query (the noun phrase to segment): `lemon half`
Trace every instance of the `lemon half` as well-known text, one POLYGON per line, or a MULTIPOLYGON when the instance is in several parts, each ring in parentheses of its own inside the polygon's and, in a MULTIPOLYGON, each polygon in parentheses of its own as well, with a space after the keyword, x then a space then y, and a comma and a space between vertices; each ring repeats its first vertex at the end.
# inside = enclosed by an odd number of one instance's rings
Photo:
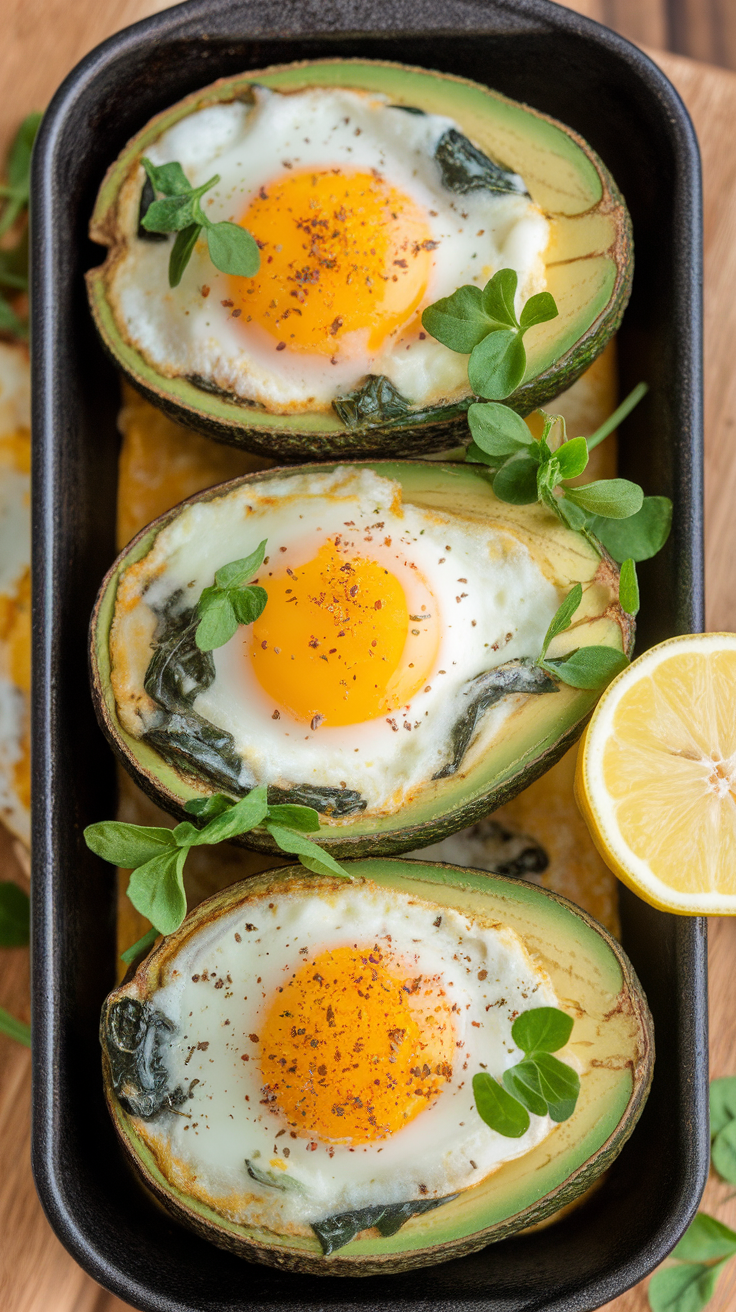
POLYGON ((648 650, 610 684, 597 706, 580 746, 574 793, 597 848, 614 873, 647 902, 663 910, 681 914, 736 914, 736 634, 716 633, 674 637, 648 650))

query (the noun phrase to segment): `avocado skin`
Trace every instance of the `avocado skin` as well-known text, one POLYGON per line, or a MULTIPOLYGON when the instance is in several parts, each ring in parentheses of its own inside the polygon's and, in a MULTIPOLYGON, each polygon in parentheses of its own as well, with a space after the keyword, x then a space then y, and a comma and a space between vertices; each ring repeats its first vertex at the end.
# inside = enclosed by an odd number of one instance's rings
MULTIPOLYGON (((121 239, 118 227, 117 196, 111 194, 111 181, 136 165, 140 153, 155 138, 148 124, 110 168, 95 208, 90 230, 92 239, 112 247, 106 263, 86 275, 91 310, 105 350, 141 394, 175 421, 216 440, 288 463, 316 459, 377 457, 389 454, 413 457, 449 449, 469 440, 464 413, 458 414, 456 402, 421 411, 421 418, 413 421, 411 415, 381 427, 327 428, 300 427, 298 415, 281 423, 258 424, 259 408, 209 385, 205 388, 183 378, 169 380, 160 375, 124 339, 115 322, 106 293, 106 271, 115 261, 115 250, 121 239), (218 401, 217 414, 209 397, 218 401)), ((605 307, 558 359, 524 382, 505 402, 524 417, 571 386, 603 349, 618 328, 630 296, 633 274, 633 242, 631 221, 622 196, 612 176, 590 146, 576 132, 548 116, 493 94, 488 103, 514 104, 528 116, 531 135, 548 125, 560 129, 579 151, 581 165, 592 166, 599 181, 601 196, 593 209, 613 221, 615 236, 603 253, 614 263, 616 274, 605 307)), ((361 87, 361 69, 384 70, 386 92, 399 98, 403 92, 402 75, 422 73, 427 83, 458 84, 458 98, 464 89, 476 85, 450 75, 376 61, 320 61, 318 69, 330 63, 344 66, 345 85, 361 87)), ((268 82, 273 73, 277 79, 272 85, 289 87, 277 78, 285 70, 278 68, 223 80, 181 101, 174 112, 187 105, 187 112, 216 101, 250 98, 252 81, 268 82)), ((171 109, 152 120, 159 133, 175 119, 171 109)), ((309 85, 310 64, 294 67, 294 77, 309 85)), ((319 85, 319 75, 315 72, 313 85, 319 85)), ((431 101, 431 89, 424 92, 431 101)))
MULTIPOLYGON (((563 896, 508 877, 438 863, 401 861, 352 862, 352 874, 405 888, 417 883, 416 895, 433 898, 432 884, 439 902, 448 886, 457 886, 459 899, 449 893, 445 905, 472 908, 498 922, 504 912, 482 903, 483 891, 512 906, 515 896, 557 912, 557 922, 550 921, 550 951, 554 954, 561 911, 580 923, 561 938, 596 935, 600 963, 614 961, 620 973, 620 986, 610 1011, 602 1022, 625 1016, 637 1033, 629 1058, 618 1052, 616 1069, 630 1072, 632 1090, 618 1123, 597 1150, 552 1189, 521 1210, 483 1228, 481 1216, 474 1232, 410 1251, 363 1254, 348 1247, 327 1258, 317 1251, 277 1245, 277 1235, 268 1242, 268 1232, 220 1222, 216 1214, 168 1185, 155 1164, 145 1160, 136 1146, 135 1126, 115 1098, 108 1056, 104 1044, 102 1055, 104 1094, 121 1146, 144 1183, 174 1217, 208 1241, 240 1257, 272 1267, 308 1274, 361 1277, 407 1271, 462 1257, 547 1220, 580 1200, 615 1160, 635 1128, 651 1088, 655 1055, 653 1022, 646 998, 632 965, 620 944, 584 910, 563 896)), ((162 965, 177 936, 191 932, 192 923, 205 923, 212 913, 246 893, 277 892, 281 881, 297 879, 315 889, 339 887, 339 881, 309 878, 299 866, 257 875, 213 895, 191 912, 180 929, 139 965, 136 973, 129 971, 122 988, 140 979, 141 995, 145 994, 148 974, 156 986, 160 977, 162 965)), ((120 995, 116 989, 104 1003, 102 1019, 120 995)), ((430 1216, 441 1224, 444 1207, 438 1207, 430 1216)), ((509 923, 524 937, 524 931, 510 918, 509 923)), ((562 964, 561 980, 567 978, 562 964)))

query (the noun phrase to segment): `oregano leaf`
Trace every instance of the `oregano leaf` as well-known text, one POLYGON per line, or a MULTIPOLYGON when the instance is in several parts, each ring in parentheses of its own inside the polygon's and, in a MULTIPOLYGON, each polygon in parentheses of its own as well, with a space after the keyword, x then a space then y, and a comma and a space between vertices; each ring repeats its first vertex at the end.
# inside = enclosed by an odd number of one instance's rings
POLYGON ((712 1140, 731 1121, 736 1119, 736 1076, 729 1076, 710 1080, 709 1098, 710 1102, 710 1129, 712 1140))
POLYGON ((142 226, 148 231, 163 233, 178 232, 188 227, 196 222, 194 207, 194 193, 190 191, 183 195, 168 196, 152 202, 142 219, 142 226))
POLYGON ((567 656, 555 659, 549 658, 542 662, 543 668, 554 674, 563 682, 573 687, 592 690, 604 687, 617 675, 629 665, 628 658, 621 652, 609 647, 586 646, 576 649, 567 656))
POLYGON ((505 1137, 520 1138, 529 1128, 530 1123, 528 1110, 500 1084, 487 1073, 483 1072, 473 1076, 473 1090, 476 1108, 482 1120, 491 1128, 505 1137))
POLYGON ((319 813, 311 807, 297 804, 285 803, 272 805, 268 809, 269 821, 278 825, 303 832, 317 832, 320 827, 319 813))
POLYGON ((538 1072, 540 1092, 547 1104, 548 1112, 552 1120, 558 1123, 569 1119, 575 1108, 580 1090, 580 1081, 578 1073, 570 1066, 560 1061, 549 1052, 536 1052, 528 1059, 534 1062, 538 1072))
POLYGON ((429 334, 451 350, 463 354, 469 354, 478 343, 491 331, 501 325, 484 311, 482 293, 480 287, 471 284, 460 287, 448 297, 441 298, 425 309, 422 315, 422 325, 429 334))
POLYGON ((526 331, 534 325, 549 321, 557 317, 559 312, 555 300, 551 293, 545 291, 534 295, 528 299, 522 309, 519 320, 521 330, 526 331))
POLYGON ((494 402, 474 403, 468 408, 468 420, 471 433, 476 444, 484 452, 497 457, 506 457, 533 446, 534 440, 528 427, 522 418, 508 407, 494 402))
POLYGON ((141 162, 148 177, 154 188, 168 197, 189 194, 193 189, 180 163, 176 161, 170 162, 160 166, 154 165, 150 159, 143 157, 141 162))
POLYGON ((316 873, 336 875, 343 878, 352 879, 351 875, 331 857, 329 853, 299 833, 267 820, 263 827, 269 832, 281 850, 296 855, 303 864, 316 873))
POLYGON ((628 557, 637 562, 651 558, 659 552, 666 542, 670 532, 672 519, 672 503, 669 498, 661 496, 648 496, 643 499, 641 507, 635 514, 623 520, 613 520, 597 516, 591 517, 588 522, 589 529, 599 540, 618 564, 628 557))
POLYGON ((167 828, 141 826, 119 821, 103 821, 88 826, 84 831, 85 843, 95 854, 114 865, 127 869, 133 869, 168 850, 174 849, 176 845, 172 830, 167 828))
POLYGON ((242 625, 250 624, 260 617, 266 605, 268 598, 266 591, 261 586, 252 586, 250 587, 233 589, 228 591, 227 595, 233 608, 238 623, 242 625))
POLYGON ((671 1256, 684 1262, 706 1263, 736 1255, 736 1232, 713 1217, 703 1212, 698 1212, 683 1236, 672 1251, 671 1256))
POLYGON ((619 602, 623 610, 628 614, 634 616, 638 613, 640 601, 638 583, 634 560, 630 558, 621 563, 619 579, 619 602))
POLYGON ((616 478, 592 482, 578 487, 565 487, 565 496, 576 505, 593 514, 607 518, 624 519, 634 515, 640 510, 643 503, 643 491, 637 484, 624 479, 616 478))
POLYGON ((651 1312, 698 1312, 705 1307, 714 1293, 717 1281, 727 1260, 713 1266, 686 1264, 665 1267, 655 1272, 649 1283, 648 1296, 651 1312))
POLYGON ((217 843, 231 839, 249 831, 261 824, 268 813, 267 790, 265 784, 251 790, 247 795, 225 811, 215 817, 199 832, 193 846, 217 843))
POLYGON ((263 539, 254 551, 244 558, 229 563, 219 568, 215 573, 215 582, 218 588, 225 589, 248 582, 261 566, 264 559, 267 540, 263 539))
POLYGON ((538 1071, 534 1062, 524 1061, 517 1064, 505 1071, 503 1075, 503 1083, 508 1092, 520 1101, 527 1110, 539 1116, 547 1115, 547 1104, 541 1092, 538 1071))
POLYGON ((730 1184, 736 1185, 736 1121, 732 1120, 717 1133, 712 1143, 711 1156, 712 1165, 720 1177, 730 1184))
POLYGON ((185 917, 187 909, 182 874, 188 848, 174 848, 137 867, 131 874, 127 894, 134 907, 163 935, 169 935, 177 929, 185 917))
POLYGON ((211 819, 227 810, 235 804, 235 800, 224 793, 216 793, 205 797, 197 797, 186 802, 183 808, 186 812, 201 818, 211 819))
POLYGON ((587 444, 584 437, 577 437, 566 442, 555 452, 561 479, 571 479, 578 476, 585 470, 589 458, 587 444))
POLYGON ((231 599, 227 592, 223 592, 220 596, 208 598, 207 606, 198 624, 195 636, 196 646, 203 651, 209 651, 225 644, 237 631, 239 624, 231 599))
POLYGON ((194 249, 202 227, 197 223, 193 223, 177 233, 177 236, 171 250, 168 275, 170 288, 178 286, 194 249))
POLYGON ((207 226, 207 238, 209 254, 213 264, 221 271, 231 275, 251 277, 257 273, 260 266, 260 254, 258 246, 251 233, 238 224, 224 221, 207 226))
POLYGON ((510 504, 521 505, 531 504, 538 500, 537 474, 539 466, 536 460, 527 456, 508 459, 496 474, 493 481, 494 494, 500 499, 510 504))
POLYGON ((510 327, 518 328, 519 324, 516 317, 515 302, 518 280, 516 271, 510 268, 505 268, 497 271, 485 285, 482 295, 482 302, 485 313, 493 320, 510 327))
POLYGON ((513 1023, 511 1032, 513 1041, 526 1055, 536 1051, 555 1052, 566 1044, 570 1037, 574 1023, 572 1017, 558 1008, 544 1006, 529 1009, 519 1015, 513 1023))
POLYGON ((468 367, 468 375, 471 387, 476 394, 491 400, 502 400, 512 394, 521 383, 526 367, 526 354, 521 334, 516 329, 501 329, 488 334, 472 351, 468 367))
POLYGON ((551 621, 542 644, 541 659, 545 656, 547 649, 554 637, 568 628, 574 615, 582 602, 582 585, 578 582, 572 588, 557 610, 551 621))

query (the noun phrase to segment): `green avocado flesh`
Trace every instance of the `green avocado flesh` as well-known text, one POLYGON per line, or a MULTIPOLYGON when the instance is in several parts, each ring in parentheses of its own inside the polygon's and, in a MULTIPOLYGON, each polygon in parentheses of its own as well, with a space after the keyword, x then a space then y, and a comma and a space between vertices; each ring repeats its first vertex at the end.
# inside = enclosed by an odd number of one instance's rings
POLYGON ((286 92, 313 86, 342 87, 385 93, 395 104, 451 117, 470 141, 505 168, 521 175, 531 196, 547 216, 552 230, 545 255, 547 287, 557 302, 559 317, 530 329, 525 338, 528 364, 524 381, 507 402, 524 415, 569 387, 597 356, 618 327, 630 293, 633 265, 631 226, 625 204, 605 166, 578 134, 539 112, 459 77, 381 62, 330 60, 274 68, 219 81, 156 116, 127 146, 109 170, 98 195, 90 227, 92 239, 110 248, 106 262, 86 275, 91 308, 105 347, 135 387, 172 418, 212 437, 285 461, 349 456, 414 455, 448 449, 467 438, 466 401, 402 414, 400 405, 386 411, 397 416, 384 423, 357 418, 351 427, 334 414, 307 413, 290 416, 271 414, 183 377, 163 377, 127 339, 118 325, 108 293, 109 275, 133 235, 131 215, 123 215, 125 183, 137 176, 141 158, 159 136, 184 117, 209 104, 248 98, 253 82, 286 92))
MULTIPOLYGON (((555 692, 529 696, 506 718, 487 753, 469 751, 453 774, 427 782, 395 814, 367 815, 361 812, 323 820, 318 841, 337 857, 387 855, 428 845, 482 818, 514 796, 550 767, 578 737, 597 700, 597 693, 560 685, 555 692)), ((481 465, 382 461, 366 467, 401 484, 403 503, 480 518, 483 522, 514 534, 525 544, 544 575, 558 587, 562 598, 578 580, 585 591, 575 622, 583 621, 584 645, 599 644, 630 652, 633 641, 632 623, 618 605, 618 570, 585 536, 562 525, 551 512, 540 505, 514 506, 496 499, 486 472, 481 465)), ((93 696, 100 723, 112 745, 141 788, 167 810, 183 819, 185 802, 221 789, 171 765, 146 741, 132 736, 121 724, 111 682, 110 638, 119 580, 127 568, 148 555, 159 532, 181 512, 176 507, 146 529, 123 551, 103 582, 91 623, 91 667, 93 696)), ((268 470, 201 493, 193 501, 209 500, 240 486, 284 476, 285 470, 268 470)), ((237 841, 262 851, 277 851, 269 834, 254 830, 237 841)), ((559 639, 559 654, 581 645, 581 628, 577 627, 559 639)), ((484 705, 481 689, 479 711, 484 705)))
MULTIPOLYGON (((575 1019, 568 1054, 580 1063, 580 1095, 572 1116, 554 1128, 551 1135, 518 1159, 504 1163, 481 1184, 402 1224, 393 1235, 367 1229, 331 1256, 324 1256, 316 1236, 282 1234, 236 1223, 172 1184, 165 1174, 165 1156, 160 1162, 144 1141, 146 1125, 123 1109, 114 1092, 109 1054, 103 1038, 103 1069, 108 1105, 122 1143, 145 1182, 176 1217, 213 1242, 253 1261, 316 1274, 365 1275, 404 1270, 461 1256, 548 1218, 580 1197, 612 1162, 635 1127, 650 1088, 654 1056, 652 1024, 645 998, 632 967, 620 945, 588 915, 566 899, 525 882, 445 865, 394 860, 352 861, 349 873, 377 884, 515 931, 536 964, 545 970, 565 1010, 575 1019)), ((183 940, 246 897, 280 893, 283 882, 296 880, 328 898, 336 881, 306 878, 299 866, 258 876, 220 892, 193 910, 180 928, 140 965, 136 974, 110 995, 103 1010, 103 1035, 110 1009, 129 997, 155 1005, 155 993, 183 940)))

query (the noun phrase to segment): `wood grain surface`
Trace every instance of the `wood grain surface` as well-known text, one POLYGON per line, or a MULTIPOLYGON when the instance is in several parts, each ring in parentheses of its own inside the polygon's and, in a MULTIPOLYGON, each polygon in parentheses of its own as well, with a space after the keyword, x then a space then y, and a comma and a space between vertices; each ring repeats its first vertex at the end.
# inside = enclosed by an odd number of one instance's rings
MULTIPOLYGON (((705 191, 706 568, 708 629, 736 631, 736 516, 736 371, 733 367, 733 343, 736 338, 736 157, 732 146, 736 109, 736 75, 692 60, 650 50, 682 95, 696 124, 703 156, 705 191)), ((4 1312, 121 1312, 127 1306, 92 1282, 63 1250, 44 1219, 34 1191, 30 1169, 30 1053, 0 1035, 0 1309, 4 1312)), ((149 0, 5 0, 3 40, 0 48, 0 153, 25 112, 45 105, 64 76, 87 51, 116 30, 167 5, 149 0)), ((613 27, 638 44, 683 52, 714 64, 736 67, 736 3, 732 0, 578 0, 571 7, 613 27)), ((711 1074, 736 1074, 736 1016, 732 998, 733 963, 736 959, 736 920, 714 919, 710 926, 711 1074)), ((28 952, 6 950, 0 961, 0 1003, 28 1020, 28 952)), ((728 1224, 736 1227, 736 1201, 730 1198, 732 1190, 710 1178, 703 1206, 728 1224)), ((708 1312, 731 1312, 736 1306, 736 1261, 722 1278, 708 1312)), ((608 1305, 607 1312, 647 1312, 645 1282, 608 1305)), ((24 878, 9 841, 0 827, 0 878, 24 878)))

